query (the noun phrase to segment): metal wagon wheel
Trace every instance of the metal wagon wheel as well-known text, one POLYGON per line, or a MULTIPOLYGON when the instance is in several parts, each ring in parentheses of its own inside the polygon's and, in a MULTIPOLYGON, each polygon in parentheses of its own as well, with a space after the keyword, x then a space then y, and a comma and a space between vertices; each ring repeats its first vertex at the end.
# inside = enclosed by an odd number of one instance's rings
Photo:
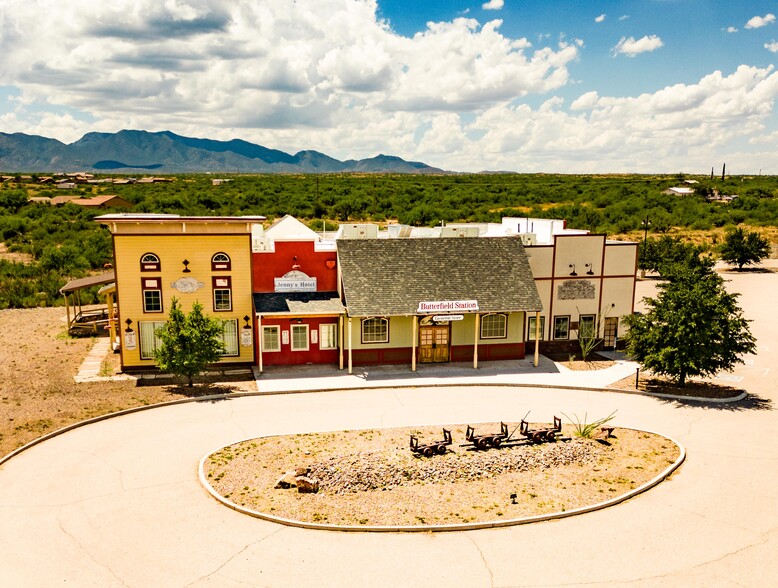
POLYGON ((426 457, 432 457, 434 454, 434 448, 432 447, 425 447, 422 452, 422 454, 426 457))
POLYGON ((489 443, 487 439, 485 438, 481 438, 477 440, 476 445, 477 448, 483 450, 488 449, 489 443))
POLYGON ((544 437, 544 433, 542 432, 537 432, 533 434, 532 439, 533 443, 537 443, 538 444, 543 442, 544 437))
POLYGON ((442 455, 446 453, 447 452, 447 448, 445 444, 438 444, 436 448, 438 454, 442 455))

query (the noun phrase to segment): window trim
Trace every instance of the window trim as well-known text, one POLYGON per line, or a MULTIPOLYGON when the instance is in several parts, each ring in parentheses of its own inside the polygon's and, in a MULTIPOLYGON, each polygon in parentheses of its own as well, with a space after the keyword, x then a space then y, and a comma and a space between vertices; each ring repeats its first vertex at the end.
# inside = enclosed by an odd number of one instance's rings
POLYGON ((307 324, 290 324, 290 350, 294 352, 305 351, 309 351, 310 347, 310 326, 307 324), (295 347, 295 330, 305 329, 305 347, 295 347))
POLYGON ((508 335, 508 315, 505 313, 488 313, 481 316, 479 338, 483 340, 506 339, 508 335), (503 321, 502 325, 503 327, 502 334, 494 335, 485 335, 484 330, 485 324, 484 319, 489 317, 502 317, 503 321))
POLYGON ((585 315, 579 315, 579 319, 578 338, 580 338, 581 334, 581 325, 584 319, 592 318, 592 327, 594 331, 593 337, 595 338, 599 335, 596 331, 597 327, 597 314, 587 314, 585 315))
POLYGON ((273 353, 282 351, 281 336, 281 329, 280 325, 262 325, 261 341, 262 345, 262 352, 269 352, 273 353), (266 340, 265 337, 265 331, 275 329, 276 336, 275 337, 276 344, 275 348, 267 348, 265 345, 266 340))
POLYGON ((385 317, 370 317, 362 319, 360 324, 361 342, 363 344, 380 344, 389 342, 389 319, 385 317), (385 335, 384 339, 378 340, 366 340, 365 335, 365 326, 368 321, 379 321, 385 325, 385 335))
POLYGON ((232 300, 232 291, 231 276, 212 276, 212 300, 214 312, 231 312, 233 307, 232 300), (217 291, 227 291, 229 298, 229 308, 217 308, 217 304, 216 295, 217 291), (217 285, 221 280, 225 281, 226 285, 217 285))
POLYGON ((212 256, 211 261, 211 271, 217 272, 218 271, 231 271, 231 259, 229 255, 223 252, 217 252, 212 256), (224 256, 227 260, 216 260, 217 256, 224 256))
POLYGON ((165 321, 138 321, 138 328, 139 356, 141 360, 154 360, 154 352, 159 346, 160 341, 155 331, 165 325, 165 321), (145 325, 151 325, 153 336, 153 348, 150 354, 148 352, 145 348, 143 334, 143 330, 145 330, 145 325))
POLYGON ((162 296, 161 282, 161 278, 157 277, 145 278, 147 277, 141 277, 142 306, 144 314, 158 314, 164 312, 164 304, 162 296), (159 310, 149 310, 148 301, 146 297, 147 293, 151 293, 156 292, 159 298, 159 310))
MULTIPOLYGON (((536 317, 534 316, 528 316, 527 331, 527 341, 535 341, 535 329, 530 325, 535 321, 536 317)), ((545 316, 541 314, 540 319, 540 341, 545 341, 545 316)))
POLYGON ((228 323, 232 323, 234 326, 234 333, 235 353, 227 353, 227 341, 226 337, 227 333, 225 328, 221 335, 224 348, 224 352, 219 355, 222 357, 240 357, 240 341, 238 319, 222 319, 222 325, 224 326, 228 323))
POLYGON ((554 317, 553 330, 552 335, 554 340, 570 340, 570 315, 556 315, 554 317), (566 321, 565 337, 557 337, 557 329, 556 325, 558 320, 562 320, 566 321))
POLYGON ((158 255, 151 252, 147 252, 140 256, 140 272, 157 272, 161 271, 161 263, 160 259, 158 255), (145 261, 147 257, 152 257, 155 261, 145 261))
POLYGON ((338 336, 338 323, 321 323, 318 328, 319 332, 319 350, 329 350, 338 349, 338 343, 339 345, 338 336), (334 332, 334 346, 326 346, 322 343, 326 340, 322 333, 324 327, 331 328, 334 332))

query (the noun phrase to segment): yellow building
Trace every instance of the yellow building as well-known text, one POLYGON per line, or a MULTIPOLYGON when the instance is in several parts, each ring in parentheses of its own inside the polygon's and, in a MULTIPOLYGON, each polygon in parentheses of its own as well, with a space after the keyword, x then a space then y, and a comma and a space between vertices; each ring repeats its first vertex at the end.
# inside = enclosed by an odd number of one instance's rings
POLYGON ((263 217, 186 217, 158 214, 114 214, 97 217, 97 221, 109 228, 113 238, 115 277, 119 303, 118 325, 121 336, 121 369, 138 370, 155 368, 153 353, 159 343, 154 331, 166 321, 173 297, 177 298, 186 313, 198 301, 208 316, 224 321, 224 351, 222 363, 250 365, 255 361, 253 326, 251 248, 252 231, 261 233, 263 217))

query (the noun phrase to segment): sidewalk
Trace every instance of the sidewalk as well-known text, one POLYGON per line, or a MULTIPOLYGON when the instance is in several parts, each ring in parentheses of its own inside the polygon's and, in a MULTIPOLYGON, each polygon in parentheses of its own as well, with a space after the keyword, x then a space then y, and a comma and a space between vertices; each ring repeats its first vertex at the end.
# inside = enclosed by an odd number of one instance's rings
POLYGON ((541 355, 538 367, 534 367, 532 358, 483 362, 474 370, 471 363, 419 364, 415 373, 411 371, 410 365, 372 366, 355 366, 352 374, 329 365, 267 366, 262 374, 254 367, 254 373, 259 392, 267 393, 364 388, 436 386, 457 384, 488 385, 518 384, 584 388, 603 388, 612 383, 634 374, 638 364, 625 360, 622 353, 598 352, 604 356, 617 362, 611 367, 599 370, 573 371, 541 355))

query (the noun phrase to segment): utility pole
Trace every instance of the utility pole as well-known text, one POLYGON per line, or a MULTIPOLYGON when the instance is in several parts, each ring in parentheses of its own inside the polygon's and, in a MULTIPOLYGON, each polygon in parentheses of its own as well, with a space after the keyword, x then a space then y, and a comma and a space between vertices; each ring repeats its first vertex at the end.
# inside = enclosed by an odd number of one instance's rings
POLYGON ((724 181, 725 179, 725 175, 726 165, 724 162, 722 170, 722 175, 721 180, 724 181))

